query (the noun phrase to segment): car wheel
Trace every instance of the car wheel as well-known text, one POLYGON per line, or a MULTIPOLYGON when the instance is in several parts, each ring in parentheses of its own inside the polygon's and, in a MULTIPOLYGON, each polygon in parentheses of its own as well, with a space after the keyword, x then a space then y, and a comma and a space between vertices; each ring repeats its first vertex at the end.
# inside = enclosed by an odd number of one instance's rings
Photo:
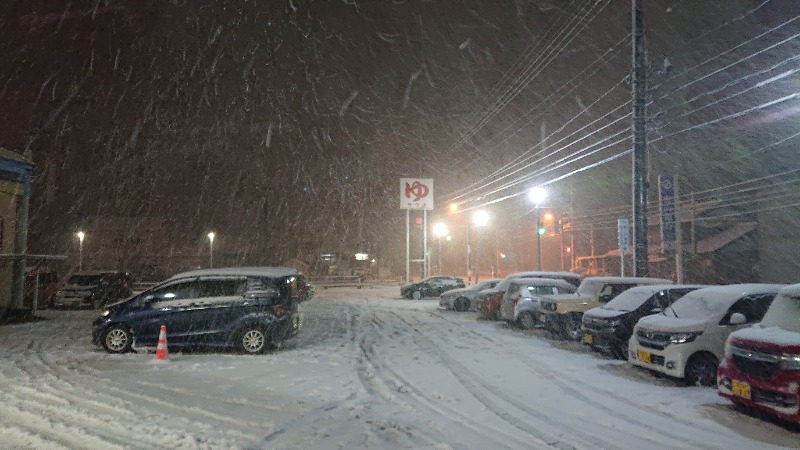
POLYGON ((522 312, 518 318, 518 323, 521 328, 526 329, 531 329, 535 328, 537 321, 532 312, 522 312))
POLYGON ((469 309, 469 301, 467 298, 461 297, 457 299, 456 299, 454 303, 454 307, 456 311, 463 312, 468 311, 469 309))
POLYGON ((263 353, 268 346, 268 338, 264 330, 259 327, 246 327, 239 333, 237 341, 237 346, 240 351, 250 354, 258 354, 263 353))
POLYGON ((568 340, 577 341, 581 338, 582 334, 581 325, 581 318, 579 314, 575 313, 571 313, 566 315, 565 320, 562 327, 562 336, 568 340))
POLYGON ((699 353, 692 356, 687 363, 685 370, 685 380, 689 385, 706 386, 712 386, 716 385, 716 378, 718 366, 718 362, 715 356, 709 353, 699 353))
POLYGON ((133 340, 133 336, 129 329, 120 325, 116 325, 109 328, 104 334, 102 338, 102 344, 106 351, 110 353, 125 353, 131 350, 133 340))
POLYGON ((412 294, 412 298, 415 300, 419 300, 422 298, 422 294, 421 291, 415 290, 412 294))

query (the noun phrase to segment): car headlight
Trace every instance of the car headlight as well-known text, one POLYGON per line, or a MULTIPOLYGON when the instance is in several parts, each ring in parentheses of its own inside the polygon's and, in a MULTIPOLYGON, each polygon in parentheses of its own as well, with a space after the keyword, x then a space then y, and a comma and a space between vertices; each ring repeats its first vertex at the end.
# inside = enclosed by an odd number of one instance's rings
POLYGON ((796 371, 800 371, 800 354, 783 354, 780 358, 780 367, 785 370, 796 371))
POLYGON ((681 344, 691 342, 695 340, 698 336, 702 334, 702 332, 690 332, 686 333, 682 333, 674 334, 670 336, 670 344, 681 344))
POLYGON ((105 310, 101 313, 101 317, 105 317, 109 315, 110 315, 110 310, 105 310))

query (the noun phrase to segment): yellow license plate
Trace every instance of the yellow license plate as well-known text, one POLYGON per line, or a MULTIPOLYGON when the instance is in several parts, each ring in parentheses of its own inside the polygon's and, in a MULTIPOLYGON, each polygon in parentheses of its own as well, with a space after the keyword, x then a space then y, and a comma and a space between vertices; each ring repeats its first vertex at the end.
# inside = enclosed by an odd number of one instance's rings
POLYGON ((651 362, 651 355, 650 353, 639 350, 638 352, 637 350, 637 358, 638 360, 648 364, 652 363, 651 362))
POLYGON ((583 335, 582 342, 585 344, 592 344, 593 340, 593 336, 590 334, 587 333, 583 335))
POLYGON ((743 398, 747 399, 751 399, 751 388, 748 383, 732 380, 731 388, 733 395, 743 398))

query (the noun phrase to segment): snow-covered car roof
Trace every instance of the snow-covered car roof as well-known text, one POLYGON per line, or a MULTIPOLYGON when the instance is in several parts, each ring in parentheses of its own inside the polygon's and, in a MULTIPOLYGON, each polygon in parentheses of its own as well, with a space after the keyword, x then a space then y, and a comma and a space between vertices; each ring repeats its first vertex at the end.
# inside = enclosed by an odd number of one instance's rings
POLYGON ((608 282, 618 282, 623 283, 627 282, 650 283, 657 283, 661 282, 664 284, 674 285, 670 280, 662 278, 638 277, 623 277, 606 276, 602 277, 587 277, 583 279, 584 282, 591 281, 597 281, 605 283, 608 282))
POLYGON ((518 284, 525 284, 541 286, 546 286, 555 284, 562 285, 566 284, 575 288, 575 286, 566 281, 562 279, 554 278, 524 278, 516 278, 511 281, 511 283, 518 284))
POLYGON ((299 275, 300 273, 297 269, 285 267, 234 267, 230 268, 205 269, 185 272, 177 274, 167 280, 173 280, 182 278, 204 276, 253 276, 276 277, 299 275))
POLYGON ((116 270, 95 270, 93 271, 85 271, 73 273, 71 276, 97 276, 106 274, 125 273, 124 271, 116 270))

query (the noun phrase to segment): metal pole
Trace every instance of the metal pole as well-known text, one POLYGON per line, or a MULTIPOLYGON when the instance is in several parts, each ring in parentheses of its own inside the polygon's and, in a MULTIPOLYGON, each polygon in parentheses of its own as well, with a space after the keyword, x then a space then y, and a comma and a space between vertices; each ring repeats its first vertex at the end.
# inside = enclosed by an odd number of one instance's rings
POLYGON ((437 271, 440 275, 444 273, 442 265, 442 237, 438 235, 437 240, 438 248, 437 252, 438 254, 438 269, 437 271))
POLYGON ((676 246, 675 250, 676 276, 676 282, 679 284, 683 284, 684 280, 683 259, 683 236, 681 223, 681 209, 679 199, 679 184, 677 176, 674 185, 674 202, 676 221, 676 246))
POLYGON ((213 239, 211 239, 210 242, 210 268, 213 268, 213 239))
POLYGON ((427 230, 428 226, 427 217, 427 210, 423 210, 423 278, 427 278, 430 274, 429 261, 429 257, 427 249, 427 230))
POLYGON ((620 249, 621 267, 621 277, 625 277, 625 255, 623 251, 621 250, 620 249))
POLYGON ((574 229, 572 223, 570 229, 571 233, 570 254, 570 271, 575 270, 575 256, 574 235, 574 229))
POLYGON ((535 230, 537 238, 537 271, 541 271, 542 269, 541 242, 541 235, 540 230, 541 226, 540 213, 540 209, 537 203, 536 208, 536 230, 535 230))
POLYGON ((635 276, 647 276, 648 272, 647 211, 647 165, 646 128, 646 57, 645 52, 643 0, 632 0, 632 63, 633 125, 632 184, 633 226, 634 249, 633 270, 635 276))
POLYGON ((472 275, 471 266, 471 258, 470 231, 471 226, 469 217, 465 215, 467 221, 466 236, 467 243, 466 252, 466 261, 467 269, 468 285, 470 285, 472 281, 471 280, 472 275))
POLYGON ((477 284, 479 280, 480 266, 480 234, 478 231, 476 238, 476 244, 475 249, 476 247, 475 269, 475 283, 477 284))
POLYGON ((79 239, 79 271, 82 271, 82 259, 83 249, 82 251, 83 243, 83 239, 79 239))
POLYGON ((563 227, 563 223, 561 219, 559 219, 559 225, 560 247, 560 255, 561 271, 565 270, 564 262, 565 264, 564 257, 564 248, 563 227))
POLYGON ((410 282, 410 210, 406 208, 406 282, 410 282))

